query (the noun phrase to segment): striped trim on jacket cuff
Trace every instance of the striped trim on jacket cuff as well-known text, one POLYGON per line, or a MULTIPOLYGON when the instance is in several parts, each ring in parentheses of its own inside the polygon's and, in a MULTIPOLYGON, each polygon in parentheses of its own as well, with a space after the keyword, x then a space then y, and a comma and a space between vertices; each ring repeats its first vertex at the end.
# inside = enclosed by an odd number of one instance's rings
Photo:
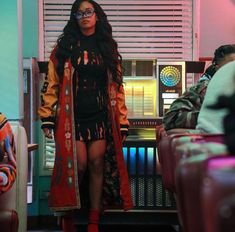
POLYGON ((42 121, 41 128, 44 129, 42 128, 54 129, 55 126, 54 119, 53 117, 49 117, 47 118, 42 118, 41 121, 42 121))
POLYGON ((121 135, 124 136, 122 135, 128 136, 128 130, 129 126, 127 125, 120 125, 121 135))

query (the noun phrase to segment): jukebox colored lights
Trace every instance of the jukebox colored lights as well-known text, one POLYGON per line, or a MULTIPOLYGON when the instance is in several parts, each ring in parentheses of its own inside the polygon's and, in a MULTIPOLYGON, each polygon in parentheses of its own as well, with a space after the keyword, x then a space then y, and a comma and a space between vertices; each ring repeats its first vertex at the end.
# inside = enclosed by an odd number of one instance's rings
POLYGON ((170 87, 175 86, 180 82, 181 77, 181 73, 176 67, 172 66, 169 66, 165 67, 161 70, 160 75, 160 79, 162 83, 166 86, 170 87))

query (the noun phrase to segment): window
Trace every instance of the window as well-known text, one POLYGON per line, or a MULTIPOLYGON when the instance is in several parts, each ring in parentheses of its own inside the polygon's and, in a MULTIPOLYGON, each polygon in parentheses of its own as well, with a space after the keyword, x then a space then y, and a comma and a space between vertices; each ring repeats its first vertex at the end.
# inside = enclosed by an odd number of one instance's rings
MULTIPOLYGON (((104 9, 113 28, 113 35, 118 43, 120 52, 124 58, 154 58, 162 60, 193 60, 193 47, 194 42, 193 33, 193 0, 107 0, 96 0, 104 9)), ((62 30, 68 20, 73 0, 41 0, 41 10, 43 33, 41 36, 41 60, 47 60, 58 36, 62 33, 62 30)))
MULTIPOLYGON (((113 33, 114 37, 118 43, 120 53, 122 55, 126 72, 125 76, 146 76, 150 84, 142 83, 140 80, 129 82, 138 87, 126 86, 127 95, 140 97, 135 102, 132 97, 127 98, 127 104, 134 107, 130 107, 129 116, 137 116, 141 118, 156 116, 156 80, 154 80, 156 63, 152 60, 163 61, 189 61, 193 60, 196 53, 194 48, 197 43, 194 37, 197 33, 193 30, 196 21, 194 15, 196 0, 97 0, 106 13, 113 28, 113 33)), ((39 0, 40 29, 39 52, 40 50, 39 60, 43 61, 47 61, 58 37, 61 33, 70 15, 70 10, 74 0, 39 0)), ((45 158, 43 166, 49 169, 53 167, 54 155, 55 147, 53 141, 45 139, 45 158)))

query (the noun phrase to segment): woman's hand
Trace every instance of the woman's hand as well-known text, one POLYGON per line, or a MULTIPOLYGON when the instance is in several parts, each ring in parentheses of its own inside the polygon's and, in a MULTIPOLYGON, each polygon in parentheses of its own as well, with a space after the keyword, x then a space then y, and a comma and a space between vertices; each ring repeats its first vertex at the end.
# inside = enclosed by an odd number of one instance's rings
POLYGON ((125 141, 127 137, 128 136, 123 134, 122 137, 122 142, 126 142, 125 141))
POLYGON ((46 137, 50 139, 53 139, 53 134, 52 129, 46 128, 44 128, 42 129, 45 136, 46 137))

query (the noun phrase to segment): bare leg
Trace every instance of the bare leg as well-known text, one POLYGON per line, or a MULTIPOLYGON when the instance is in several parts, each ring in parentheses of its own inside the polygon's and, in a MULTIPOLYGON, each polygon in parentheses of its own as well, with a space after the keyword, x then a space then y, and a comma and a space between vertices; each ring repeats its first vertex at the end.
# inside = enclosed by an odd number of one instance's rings
POLYGON ((106 148, 106 141, 104 140, 99 140, 89 143, 88 148, 88 158, 89 178, 89 191, 90 195, 91 207, 93 209, 99 210, 100 208, 101 198, 102 194, 103 176, 103 160, 106 148))
POLYGON ((100 140, 89 143, 88 148, 88 157, 89 179, 89 190, 90 196, 91 208, 89 212, 89 217, 88 232, 97 232, 99 231, 98 227, 99 221, 100 209, 102 193, 103 177, 103 160, 106 148, 106 141, 104 140, 100 140))
POLYGON ((78 165, 79 185, 81 184, 83 176, 86 170, 87 166, 87 151, 86 144, 84 142, 80 141, 76 141, 76 145, 77 155, 78 165))

